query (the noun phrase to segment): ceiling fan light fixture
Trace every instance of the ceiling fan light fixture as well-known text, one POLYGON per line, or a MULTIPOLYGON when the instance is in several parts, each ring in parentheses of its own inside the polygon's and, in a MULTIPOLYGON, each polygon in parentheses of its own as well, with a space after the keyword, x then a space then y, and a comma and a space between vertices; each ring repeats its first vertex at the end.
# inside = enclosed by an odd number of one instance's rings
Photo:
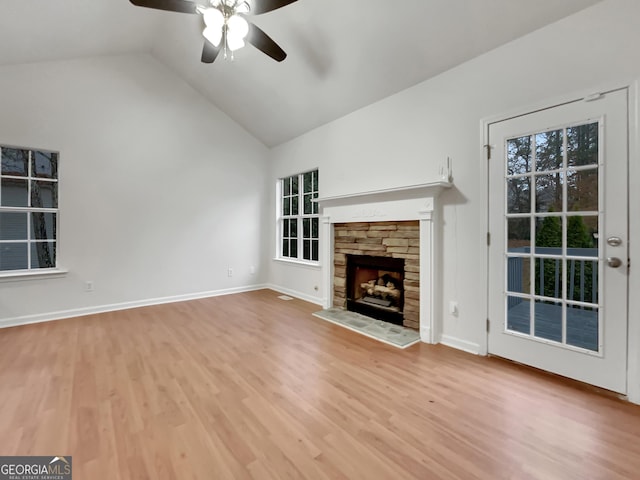
POLYGON ((215 8, 207 8, 203 13, 203 18, 206 26, 213 29, 222 29, 225 22, 225 19, 223 14, 219 9, 215 8))
POLYGON ((243 38, 242 37, 238 37, 231 35, 227 34, 227 46, 229 50, 233 52, 245 46, 245 43, 243 38))
POLYGON ((249 31, 249 26, 247 20, 242 17, 238 15, 232 15, 227 21, 227 27, 233 36, 242 39, 246 37, 249 31))
POLYGON ((245 46, 244 38, 248 35, 249 27, 248 22, 243 17, 234 14, 227 19, 226 24, 226 42, 227 46, 232 52, 245 46))
POLYGON ((217 47, 220 45, 222 37, 222 29, 218 28, 206 27, 203 32, 203 35, 207 41, 208 41, 212 44, 217 47))

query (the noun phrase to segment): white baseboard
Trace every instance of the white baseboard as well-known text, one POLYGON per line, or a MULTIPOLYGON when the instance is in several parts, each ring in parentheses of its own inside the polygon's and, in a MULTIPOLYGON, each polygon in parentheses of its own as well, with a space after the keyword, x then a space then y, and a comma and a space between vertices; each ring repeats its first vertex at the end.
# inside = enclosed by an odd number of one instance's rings
POLYGON ((80 308, 54 312, 3 319, 0 320, 0 328, 4 328, 23 325, 52 321, 95 314, 155 305, 180 302, 199 299, 246 292, 270 288, 266 285, 253 285, 251 286, 239 287, 228 289, 165 297, 156 298, 113 304, 80 308))
POLYGON ((481 350, 480 345, 470 342, 454 337, 446 335, 442 335, 440 344, 441 343, 444 345, 464 351, 472 354, 479 355, 481 354, 481 350))
POLYGON ((319 306, 323 308, 327 299, 316 297, 293 290, 276 285, 272 284, 268 284, 263 288, 266 288, 300 299, 319 306))

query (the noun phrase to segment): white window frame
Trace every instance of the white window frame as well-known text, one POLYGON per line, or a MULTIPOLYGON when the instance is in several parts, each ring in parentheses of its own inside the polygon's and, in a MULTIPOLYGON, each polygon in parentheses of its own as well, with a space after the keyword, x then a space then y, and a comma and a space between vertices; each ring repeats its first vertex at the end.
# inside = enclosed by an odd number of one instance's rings
POLYGON ((23 150, 28 151, 28 170, 26 176, 17 176, 3 173, 0 163, 0 213, 20 213, 27 214, 27 230, 25 239, 0 239, 0 249, 3 244, 22 243, 27 243, 27 269, 0 269, 0 279, 10 279, 16 277, 25 277, 49 275, 58 275, 67 271, 59 268, 59 167, 60 153, 54 150, 1 144, 0 149, 0 161, 1 161, 3 149, 23 150), (27 180, 28 205, 31 205, 31 189, 34 181, 57 184, 57 203, 56 207, 10 206, 2 204, 2 179, 27 180), (55 215, 54 235, 51 240, 39 240, 32 237, 32 220, 30 216, 34 213, 50 213, 55 215), (33 170, 35 152, 57 155, 55 178, 38 177, 33 170), (55 251, 53 265, 49 267, 38 267, 32 265, 32 245, 38 243, 53 243, 55 251))
POLYGON ((304 213, 305 195, 314 199, 318 198, 319 188, 319 170, 316 168, 278 179, 276 183, 276 216, 277 224, 276 253, 275 258, 282 261, 316 266, 320 264, 320 216, 318 203, 311 200, 312 213, 304 213), (294 195, 287 195, 286 199, 297 197, 298 212, 294 215, 284 215, 284 209, 285 195, 284 182, 297 177, 299 191, 294 195), (296 256, 285 255, 283 244, 285 238, 292 238, 285 235, 284 231, 287 220, 295 222, 297 227, 295 240, 296 256), (312 225, 309 226, 310 236, 304 237, 304 222, 307 218, 312 222, 317 222, 317 228, 314 237, 312 225), (308 174, 314 175, 315 182, 312 181, 312 191, 304 191, 304 177, 308 174), (305 241, 309 241, 309 258, 305 260, 304 255, 305 241), (313 247, 314 241, 317 246, 315 260, 313 247), (314 183, 317 188, 313 189, 314 183))

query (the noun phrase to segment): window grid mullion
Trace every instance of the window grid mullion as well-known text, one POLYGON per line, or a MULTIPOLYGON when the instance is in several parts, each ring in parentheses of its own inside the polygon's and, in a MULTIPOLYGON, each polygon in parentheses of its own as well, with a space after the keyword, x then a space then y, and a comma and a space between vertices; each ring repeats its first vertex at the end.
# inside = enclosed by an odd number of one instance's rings
POLYGON ((567 259, 568 253, 568 220, 567 216, 568 208, 568 137, 567 139, 568 132, 566 127, 562 130, 563 134, 563 157, 562 162, 563 178, 562 191, 563 199, 562 230, 563 234, 562 241, 562 257, 563 255, 561 275, 562 295, 561 336, 561 344, 567 344, 567 319, 568 281, 568 263, 567 259))
POLYGON ((532 252, 530 271, 530 281, 532 297, 530 303, 530 330, 529 335, 535 336, 535 311, 536 273, 537 243, 536 245, 537 227, 536 223, 537 185, 536 169, 537 165, 537 146, 536 135, 531 135, 531 180, 530 189, 531 193, 530 198, 531 204, 530 208, 531 222, 531 254, 532 252))

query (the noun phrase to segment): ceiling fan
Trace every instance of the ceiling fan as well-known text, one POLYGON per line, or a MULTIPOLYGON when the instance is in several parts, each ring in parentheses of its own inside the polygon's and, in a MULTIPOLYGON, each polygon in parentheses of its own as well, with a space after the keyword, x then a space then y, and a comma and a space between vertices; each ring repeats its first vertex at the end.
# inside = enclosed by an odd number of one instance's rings
POLYGON ((201 59, 202 63, 213 63, 222 50, 225 57, 233 56, 233 52, 245 45, 245 39, 255 47, 278 62, 283 61, 287 55, 281 47, 257 26, 246 19, 246 15, 251 14, 257 15, 269 12, 296 2, 298 0, 202 0, 198 2, 187 0, 129 0, 133 5, 168 11, 203 15, 205 26, 203 33, 205 40, 201 59))

